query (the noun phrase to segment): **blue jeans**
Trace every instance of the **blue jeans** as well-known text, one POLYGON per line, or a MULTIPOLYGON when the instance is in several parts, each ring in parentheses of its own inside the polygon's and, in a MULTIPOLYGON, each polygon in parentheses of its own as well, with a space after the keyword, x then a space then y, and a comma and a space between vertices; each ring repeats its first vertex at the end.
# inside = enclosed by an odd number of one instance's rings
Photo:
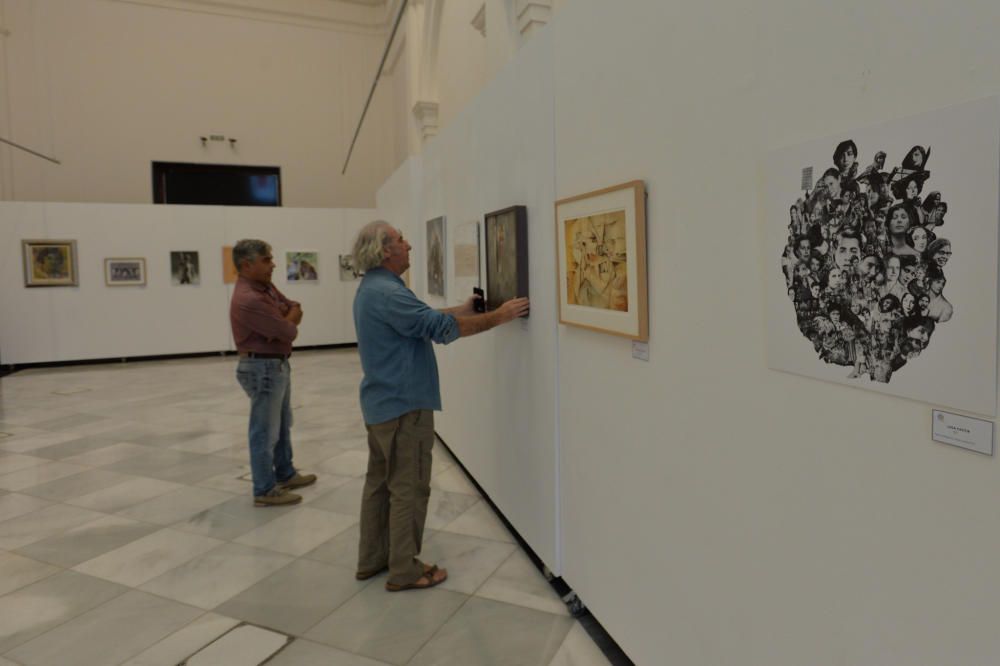
POLYGON ((239 361, 236 372, 238 381, 251 400, 251 407, 249 423, 249 447, 254 496, 266 495, 279 482, 286 481, 294 476, 296 471, 292 463, 292 449, 290 435, 292 416, 290 404, 290 366, 287 360, 248 358, 242 357, 239 361))

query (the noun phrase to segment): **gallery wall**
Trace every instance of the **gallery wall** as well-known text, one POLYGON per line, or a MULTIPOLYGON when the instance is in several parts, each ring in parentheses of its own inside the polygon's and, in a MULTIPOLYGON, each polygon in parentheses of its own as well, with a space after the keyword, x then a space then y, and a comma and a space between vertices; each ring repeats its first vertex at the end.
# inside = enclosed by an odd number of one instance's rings
MULTIPOLYGON (((930 404, 770 370, 766 358, 765 284, 780 259, 764 246, 767 224, 787 225, 787 205, 776 221, 766 208, 768 151, 1000 92, 999 47, 984 27, 995 10, 985 1, 946 7, 924 2, 907 10, 854 1, 826 6, 767 2, 745 7, 637 0, 627 3, 574 0, 540 36, 535 51, 524 50, 421 155, 425 198, 416 221, 447 214, 450 223, 487 212, 496 198, 530 207, 533 312, 527 330, 514 325, 438 350, 446 401, 437 428, 533 547, 551 521, 528 518, 519 498, 535 499, 534 513, 546 512, 544 483, 558 491, 557 569, 637 664, 992 664, 1000 648, 991 620, 1000 613, 1000 579, 993 559, 1000 546, 1000 479, 995 459, 932 442, 930 404), (648 185, 650 361, 633 360, 629 340, 556 324, 552 201, 638 178, 648 185), (510 126, 543 116, 546 102, 555 108, 551 134, 531 133, 531 150, 511 146, 510 126), (526 399, 556 395, 557 424, 526 399), (513 201, 521 178, 535 183, 537 199, 513 201), (534 467, 551 452, 559 457, 553 473, 534 467), (551 80, 549 103, 530 82, 551 80)), ((940 341, 928 353, 961 354, 940 341)), ((552 549, 538 548, 549 565, 552 549)))
POLYGON ((0 319, 0 361, 3 365, 234 350, 227 310, 233 287, 222 280, 222 247, 248 237, 262 238, 273 245, 276 267, 273 281, 288 297, 303 304, 304 318, 295 346, 355 343, 351 304, 357 281, 340 282, 337 255, 349 252, 358 229, 373 218, 372 209, 312 209, 2 202, 0 206, 0 319), (76 239, 80 286, 25 288, 21 244, 25 239, 76 239), (105 284, 104 259, 108 257, 145 257, 147 285, 110 287, 105 284), (315 282, 288 283, 286 279, 285 251, 315 251, 319 253, 319 279, 315 282), (199 252, 200 285, 171 285, 170 250, 199 252))
MULTIPOLYGON (((384 9, 343 3, 346 8, 370 14, 363 22, 305 21, 298 25, 285 22, 298 11, 281 2, 261 3, 287 10, 224 16, 232 7, 211 7, 225 3, 133 3, 114 0, 1 0, 0 24, 8 33, 0 39, 0 135, 63 161, 60 166, 0 145, 0 200, 152 203, 151 161, 162 161, 281 166, 284 205, 295 207, 372 207, 376 189, 399 163, 395 150, 392 87, 381 87, 374 99, 346 176, 341 170, 385 43, 384 9), (228 141, 201 143, 199 137, 213 134, 238 138, 233 150, 228 141)), ((327 10, 312 2, 317 15, 327 10)))

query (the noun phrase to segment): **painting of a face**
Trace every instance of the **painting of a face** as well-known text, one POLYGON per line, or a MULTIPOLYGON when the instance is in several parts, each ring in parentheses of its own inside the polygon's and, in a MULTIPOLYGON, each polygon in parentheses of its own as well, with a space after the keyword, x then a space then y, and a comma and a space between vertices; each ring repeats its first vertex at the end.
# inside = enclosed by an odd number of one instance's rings
POLYGON ((889 222, 889 233, 896 235, 906 233, 910 223, 909 216, 904 208, 897 208, 892 210, 889 222))

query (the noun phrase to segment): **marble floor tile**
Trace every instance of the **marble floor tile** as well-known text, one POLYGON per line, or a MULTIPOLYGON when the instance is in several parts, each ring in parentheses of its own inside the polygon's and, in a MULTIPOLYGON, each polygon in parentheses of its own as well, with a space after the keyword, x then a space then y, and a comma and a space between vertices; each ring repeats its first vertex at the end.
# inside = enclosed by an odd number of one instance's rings
POLYGON ((471 595, 503 564, 517 547, 516 545, 446 532, 439 531, 424 542, 421 558, 424 562, 433 563, 448 570, 449 578, 439 587, 471 595))
POLYGON ((177 489, 119 511, 117 514, 131 519, 162 525, 168 525, 185 520, 200 512, 232 499, 232 494, 216 490, 184 486, 177 489))
POLYGON ((205 613, 195 620, 127 661, 121 666, 175 666, 231 630, 239 624, 238 620, 213 613, 205 613))
POLYGON ((227 543, 161 575, 140 586, 143 590, 205 609, 213 609, 291 562, 293 558, 273 552, 232 543, 227 543))
POLYGON ((168 449, 154 449, 151 453, 135 456, 109 466, 104 469, 180 483, 193 484, 199 481, 235 468, 233 461, 213 456, 168 449))
POLYGON ((505 602, 559 615, 568 615, 568 608, 534 564, 524 552, 518 549, 507 560, 476 592, 476 596, 505 602))
POLYGON ((33 428, 44 430, 54 431, 65 430, 104 421, 106 417, 90 414, 72 414, 49 419, 45 419, 29 424, 33 428))
POLYGON ((342 483, 343 477, 334 477, 327 475, 320 480, 334 478, 340 483, 332 490, 311 501, 310 505, 314 508, 318 508, 346 515, 360 516, 360 511, 364 479, 354 478, 342 483))
POLYGON ((61 533, 65 531, 103 517, 105 514, 83 508, 59 504, 54 504, 0 523, 0 549, 13 550, 61 533))
POLYGON ((484 501, 475 505, 442 527, 443 530, 462 534, 511 543, 517 542, 493 511, 492 507, 484 501))
POLYGON ((47 577, 60 571, 58 568, 33 559, 12 553, 0 551, 0 595, 3 595, 47 577))
POLYGON ((111 513, 124 509, 135 504, 167 493, 181 487, 180 484, 146 478, 132 478, 119 484, 68 500, 68 504, 89 508, 104 512, 111 513))
POLYGON ((357 581, 354 576, 354 570, 311 560, 298 559, 216 608, 215 612, 293 635, 301 635, 373 581, 357 581))
POLYGON ((386 663, 358 655, 353 654, 311 641, 300 638, 294 641, 275 655, 272 659, 267 662, 267 666, 386 666, 386 663))
POLYGON ((223 544, 221 540, 176 531, 171 529, 162 529, 109 552, 75 566, 76 571, 126 585, 136 587, 197 557, 223 544))
POLYGON ((343 476, 359 477, 365 475, 367 471, 369 451, 352 450, 340 454, 330 458, 316 466, 317 473, 321 472, 343 476))
MULTIPOLYGON (((356 571, 360 539, 359 525, 351 528, 343 531, 304 555, 306 558, 337 565, 356 571)), ((425 533, 425 541, 430 536, 425 533)))
POLYGON ((526 608, 473 597, 453 615, 428 644, 424 646, 408 664, 412 666, 467 666, 471 664, 514 664, 526 666, 547 666, 564 640, 573 622, 570 617, 561 617, 526 608))
MULTIPOLYGON (((484 505, 478 497, 462 494, 432 489, 428 507, 426 526, 432 529, 441 529, 452 523, 461 516, 471 510, 484 505)), ((483 536, 480 534, 470 534, 470 536, 483 536)))
POLYGON ((53 664, 72 664, 76 666, 101 666, 118 663, 142 651, 190 622, 203 611, 134 590, 125 593, 16 648, 8 656, 28 666, 49 666, 53 664))
POLYGON ((0 597, 0 653, 4 653, 65 622, 82 613, 126 592, 129 588, 71 571, 64 571, 0 597))
POLYGON ((234 446, 242 446, 245 450, 247 446, 246 435, 242 434, 208 432, 192 438, 186 438, 169 445, 171 449, 203 454, 210 454, 234 446))
POLYGON ((232 630, 187 660, 186 666, 244 666, 263 663, 273 654, 285 646, 290 640, 289 636, 249 625, 243 625, 232 630))
POLYGON ((358 521, 357 517, 301 506, 295 510, 252 530, 233 541, 237 543, 291 555, 298 556, 308 552, 335 535, 355 525, 358 521))
POLYGON ((128 442, 119 442, 112 445, 82 453, 63 459, 63 462, 78 464, 93 467, 101 467, 113 464, 134 456, 149 453, 149 448, 128 442))
POLYGON ((250 481, 241 477, 250 472, 249 465, 235 465, 232 470, 207 478, 194 484, 199 487, 215 489, 233 494, 248 496, 252 495, 252 485, 250 481))
POLYGON ((101 435, 91 435, 77 438, 33 450, 32 455, 59 460, 116 444, 118 440, 107 438, 101 435))
POLYGON ((6 659, 2 657, 0 657, 0 666, 21 666, 12 661, 6 659))
POLYGON ((16 491, 35 486, 78 473, 89 469, 79 465, 55 461, 51 461, 44 464, 23 469, 0 476, 0 489, 16 491))
POLYGON ((612 666, 609 661, 579 622, 574 622, 565 639, 548 666, 612 666))
POLYGON ((48 459, 31 455, 12 453, 4 453, 0 455, 0 475, 4 475, 16 472, 22 470, 46 464, 50 462, 48 459))
POLYGON ((125 475, 98 469, 80 468, 84 471, 39 485, 24 488, 20 491, 25 494, 54 501, 64 501, 104 489, 134 478, 125 475))
POLYGON ((451 466, 450 468, 432 476, 431 487, 445 491, 470 495, 478 497, 479 492, 468 479, 463 471, 458 466, 451 466))
POLYGON ((69 529, 61 533, 19 548, 17 552, 40 561, 68 568, 97 557, 157 531, 157 526, 116 516, 105 516, 69 529))
POLYGON ((52 503, 43 499, 22 494, 3 491, 4 495, 0 495, 0 523, 27 513, 49 506, 52 503))
POLYGON ((28 453, 55 444, 79 438, 80 434, 73 432, 52 432, 40 430, 26 430, 21 434, 0 440, 0 451, 16 453, 28 453))
POLYGON ((207 535, 226 540, 231 540, 301 507, 297 506, 277 507, 254 507, 251 493, 234 497, 218 505, 195 514, 189 518, 171 526, 175 529, 190 533, 207 535))
POLYGON ((469 597, 465 595, 437 588, 426 590, 391 593, 385 591, 381 585, 374 584, 367 587, 306 633, 305 638, 393 664, 405 664, 469 597))

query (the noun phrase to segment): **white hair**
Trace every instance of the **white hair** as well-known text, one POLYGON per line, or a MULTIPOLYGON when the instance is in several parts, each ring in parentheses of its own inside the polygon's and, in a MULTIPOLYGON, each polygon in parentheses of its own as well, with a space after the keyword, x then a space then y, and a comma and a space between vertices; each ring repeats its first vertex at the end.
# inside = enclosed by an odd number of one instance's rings
POLYGON ((362 228, 358 235, 353 248, 353 253, 355 268, 359 272, 364 273, 374 268, 381 266, 385 258, 384 249, 390 240, 389 231, 392 227, 389 223, 383 220, 378 220, 369 223, 362 228))

